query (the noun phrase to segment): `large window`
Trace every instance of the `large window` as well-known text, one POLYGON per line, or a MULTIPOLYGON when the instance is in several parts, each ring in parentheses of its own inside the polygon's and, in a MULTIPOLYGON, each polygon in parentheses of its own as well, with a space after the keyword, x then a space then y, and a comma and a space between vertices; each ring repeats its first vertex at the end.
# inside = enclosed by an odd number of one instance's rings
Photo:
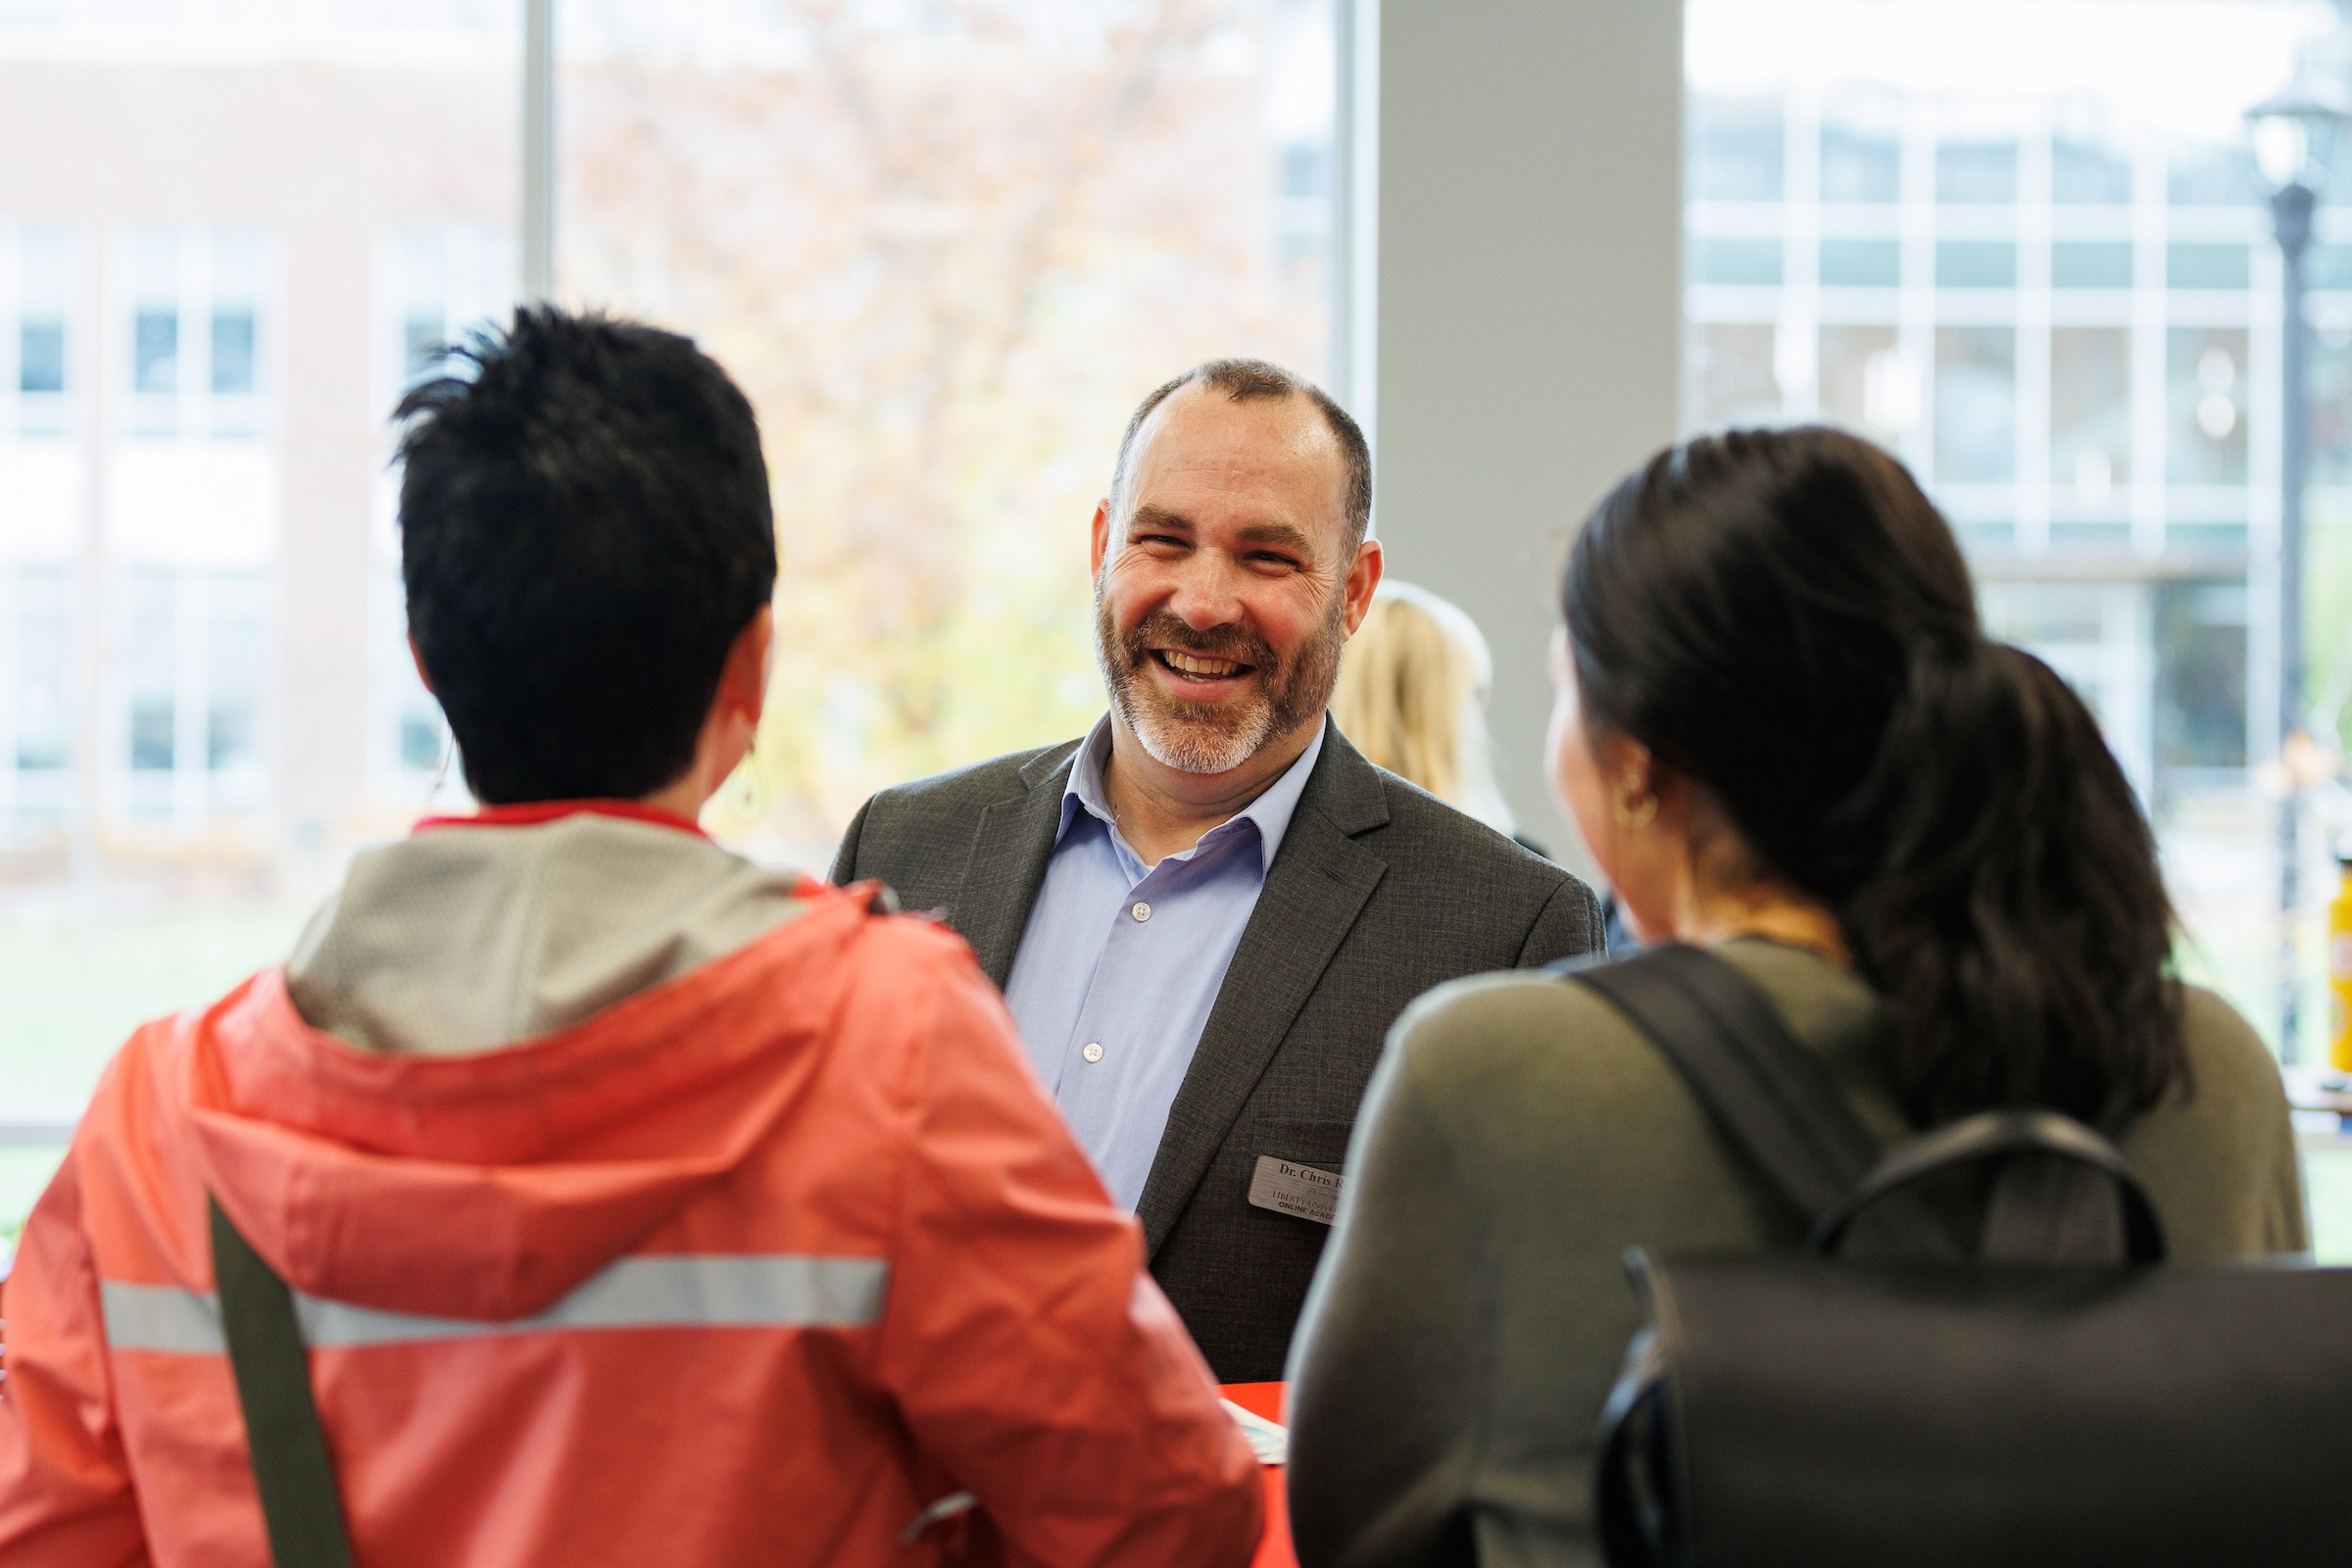
MULTIPOLYGON (((133 7, 71 1, 0 10, 0 101, 45 131, 42 157, 0 166, 0 1121, 68 1116, 134 1022, 193 1003, 279 956, 356 847, 462 798, 444 725, 406 650, 388 413, 405 388, 447 368, 447 346, 510 310, 521 290, 523 10, 517 0, 416 0, 397 8, 225 0, 133 7)), ((1335 50, 1330 0, 1159 0, 1099 9, 1052 0, 954 0, 914 8, 788 0, 749 8, 558 0, 556 295, 692 332, 752 394, 766 437, 783 562, 778 672, 755 776, 725 797, 713 825, 755 853, 821 868, 849 812, 875 786, 1081 729, 1101 703, 1089 643, 1086 527, 1129 410, 1151 387, 1204 357, 1254 353, 1320 374, 1328 336, 1335 50)), ((22 1213, 57 1152, 0 1148, 0 1231, 22 1213)))
MULTIPOLYGON (((2289 0, 1690 0, 1687 425, 1831 419, 1901 455, 1951 517, 1976 568, 1988 626, 2040 654, 2086 698, 2153 817, 2186 933, 2181 962, 2275 1036, 2279 1016, 2278 808, 2263 786, 2278 770, 2277 561, 2281 451, 2279 263, 2249 154, 2242 112, 2285 80, 2304 52, 2323 63, 2351 61, 2334 8, 2289 0)), ((2341 725, 2352 670, 2352 212, 2331 203, 2321 210, 2310 270, 2315 451, 2307 574, 2307 683, 2324 724, 2341 725)), ((2334 870, 2323 854, 2351 823, 2314 819, 2307 872, 2304 1059, 2326 1048, 2317 928, 2334 870)), ((2352 1183, 2338 1210, 2352 1246, 2352 1183)))
POLYGON ((878 785, 1082 731, 1102 706, 1090 646, 1085 531, 1129 410, 1152 386, 1206 357, 1256 354, 1317 375, 1325 355, 1334 53, 1328 0, 1251 0, 1094 8, 1002 0, 952 0, 924 8, 780 6, 733 23, 658 3, 587 5, 562 12, 558 294, 672 321, 711 346, 752 394, 767 442, 783 550, 779 661, 756 785, 731 804, 729 826, 785 858, 821 862, 848 814, 878 785))
MULTIPOLYGON (((2253 646, 2272 633, 2259 563, 2278 513, 2278 263, 2244 145, 2241 112, 2288 74, 2303 43, 2331 23, 2325 9, 2297 3, 2208 5, 2173 0, 2045 0, 2033 6, 1845 0, 1691 0, 1690 20, 1690 425, 1827 418, 1862 431, 1901 454, 1946 509, 1978 565, 1995 623, 2051 659, 2105 715, 2110 741, 2159 819, 2200 957, 2261 1018, 2275 1017, 2256 880, 2204 884, 2206 824, 2232 816, 2216 798, 2252 799, 2249 764, 2278 749, 2254 691, 2253 646), (1999 40, 2037 39, 2024 55, 1999 40)), ((2352 318, 2323 264, 2318 387, 2335 388, 2352 318)), ((2248 854, 2268 853, 2257 808, 2245 816, 2248 854)), ((2338 213, 2322 213, 2323 242, 2342 244, 2338 213)), ((2318 629, 2313 652, 2330 660, 2339 637, 2318 629)), ((2323 400, 2322 442, 2346 399, 2323 400)), ((2316 500, 2324 520, 2336 510, 2331 488, 2316 500)))
MULTIPOLYGON (((397 8, 222 0, 132 7, 69 2, 0 9, 0 102, 42 132, 38 153, 0 166, 0 1121, 68 1117, 133 1023, 196 1002, 280 956, 356 843, 401 826, 413 803, 369 794, 371 591, 381 571, 370 513, 382 480, 388 397, 371 351, 383 249, 418 226, 486 227, 511 247, 519 195, 520 8, 472 0, 421 0, 397 8)), ((56 1158, 55 1149, 0 1148, 0 1230, 16 1220, 56 1158)), ((482 311, 515 295, 511 260, 482 311)))
POLYGON ((84 267, 72 229, 53 223, 12 224, 0 220, 0 854, 55 835, 71 808, 71 766, 76 755, 74 637, 81 623, 74 594, 85 474, 73 440, 70 398, 81 390, 74 362, 86 334, 84 299, 76 284, 84 267))
MULTIPOLYGON (((375 406, 390 411, 406 392, 426 379, 463 368, 451 356, 469 336, 504 316, 513 303, 518 272, 518 244, 512 226, 444 221, 404 227, 378 237, 372 270, 373 325, 369 358, 375 406)), ((396 818, 427 803, 445 807, 464 803, 445 720, 418 676, 407 644, 394 474, 387 422, 368 533, 370 585, 368 607, 367 749, 369 804, 396 818)))

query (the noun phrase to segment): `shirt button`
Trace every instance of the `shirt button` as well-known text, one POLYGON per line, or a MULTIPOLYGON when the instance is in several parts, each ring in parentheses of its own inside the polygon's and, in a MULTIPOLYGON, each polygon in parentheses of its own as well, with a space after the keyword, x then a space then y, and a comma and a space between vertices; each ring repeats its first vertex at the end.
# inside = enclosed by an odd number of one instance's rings
POLYGON ((1150 903, 1139 901, 1133 905, 1131 912, 1134 919, 1139 922, 1148 921, 1152 913, 1150 903))
POLYGON ((1103 1047, 1098 1043, 1089 1043, 1082 1048, 1081 1054, 1085 1061, 1091 1064, 1101 1062, 1104 1054, 1103 1047))

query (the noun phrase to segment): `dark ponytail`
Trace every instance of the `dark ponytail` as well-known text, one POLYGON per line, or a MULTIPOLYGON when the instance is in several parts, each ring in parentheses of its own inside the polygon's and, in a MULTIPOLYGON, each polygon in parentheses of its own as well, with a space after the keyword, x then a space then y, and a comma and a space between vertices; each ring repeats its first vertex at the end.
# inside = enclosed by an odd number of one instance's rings
POLYGON ((1830 429, 1800 429, 1707 436, 1660 454, 1601 503, 1579 535, 1563 577, 1562 606, 1588 723, 1622 730, 1709 790, 1765 870, 1833 909, 1859 972, 1893 1008, 1892 1076, 1905 1107, 1922 1125, 1984 1106, 2039 1104, 2098 1121, 2145 1108, 2187 1081, 2178 987, 2169 973, 2173 922, 2148 826, 2091 713, 2041 661, 1983 636, 1965 563, 1945 521, 1899 464, 1864 441, 1830 429))

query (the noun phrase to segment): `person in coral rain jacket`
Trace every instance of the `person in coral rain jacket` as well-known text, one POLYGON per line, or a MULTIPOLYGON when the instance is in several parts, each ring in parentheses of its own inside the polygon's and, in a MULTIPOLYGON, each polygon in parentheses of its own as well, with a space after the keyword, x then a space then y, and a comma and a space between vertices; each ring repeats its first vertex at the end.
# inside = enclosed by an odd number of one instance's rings
POLYGON ((1029 1072, 1004 1006, 962 942, 937 923, 880 912, 886 896, 765 871, 703 838, 693 817, 750 749, 765 689, 776 563, 766 475, 751 408, 718 368, 680 336, 535 308, 466 349, 473 375, 427 383, 405 401, 401 517, 412 642, 484 809, 362 855, 289 959, 210 1005, 140 1029, 107 1072, 62 1169, 29 1219, 7 1296, 6 1393, 0 1399, 0 1560, 15 1568, 338 1561, 387 1565, 896 1563, 990 1554, 1031 1563, 1244 1564, 1261 1528, 1258 1473, 1184 1329, 1144 1270, 1137 1223, 1112 1205, 1029 1072))

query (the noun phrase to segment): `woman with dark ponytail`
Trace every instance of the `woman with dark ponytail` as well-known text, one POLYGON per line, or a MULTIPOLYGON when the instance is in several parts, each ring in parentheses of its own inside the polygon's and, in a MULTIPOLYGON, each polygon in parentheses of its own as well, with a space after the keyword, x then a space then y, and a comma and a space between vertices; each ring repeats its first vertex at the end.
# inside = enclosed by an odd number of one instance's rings
MULTIPOLYGON (((2279 1077, 2259 1039, 2223 1001, 2173 976, 2174 924, 2146 820, 2088 710, 2043 662, 1984 635, 1964 561, 1947 524, 1898 463, 1865 441, 1824 428, 1706 436, 1659 454, 1604 499, 1582 529, 1562 574, 1552 780, 1642 938, 1708 946, 1754 980, 1883 1145, 1979 1108, 2046 1105, 2113 1131, 2153 1193, 2176 1259, 2237 1259, 2305 1250, 2302 1198, 2279 1077)), ((1672 1067, 1592 991, 1540 976, 1498 975, 1458 982, 1420 1000, 1397 1024, 1360 1114, 1339 1218, 1292 1350, 1293 1530, 1302 1564, 1593 1563, 1588 1472, 1602 1402, 1642 1314, 1621 1260, 1627 1248, 1758 1250, 1796 1246, 1799 1223, 1714 1130, 1672 1067)))

